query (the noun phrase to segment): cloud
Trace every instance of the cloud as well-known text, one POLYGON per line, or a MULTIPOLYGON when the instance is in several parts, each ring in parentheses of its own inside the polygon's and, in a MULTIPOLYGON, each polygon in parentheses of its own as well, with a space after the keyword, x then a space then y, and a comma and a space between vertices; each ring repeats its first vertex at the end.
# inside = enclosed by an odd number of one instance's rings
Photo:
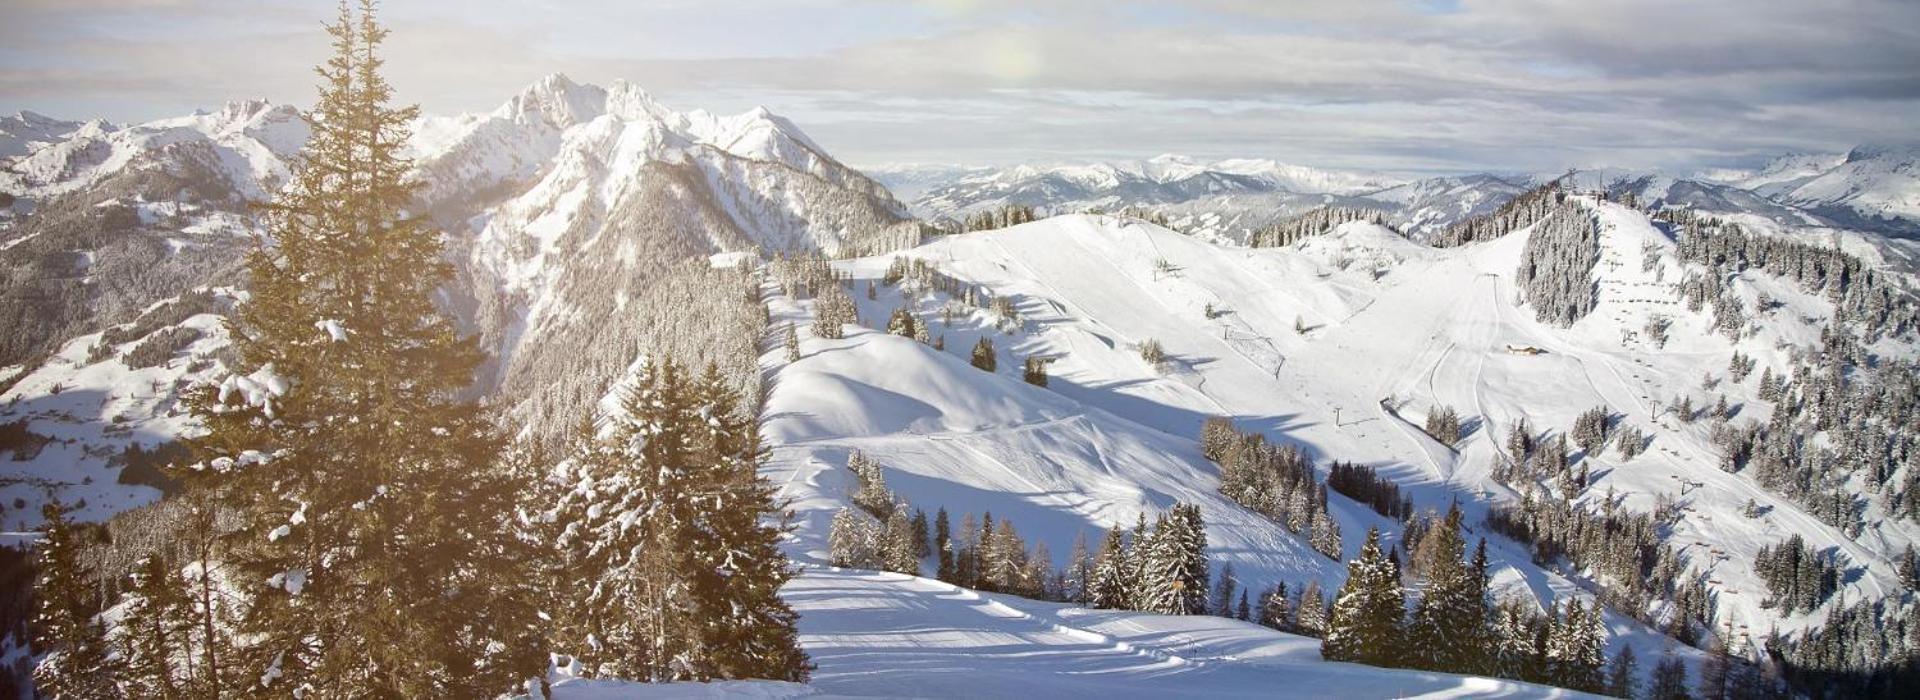
MULTIPOLYGON (((1544 169, 1591 164, 1680 167, 1747 163, 1773 150, 1842 149, 1858 141, 1907 140, 1920 105, 1920 3, 1860 0, 1826 2, 1463 0, 1458 2, 1201 0, 1181 3, 1097 0, 762 0, 732 3, 518 3, 478 0, 458 9, 395 4, 389 66, 399 93, 435 112, 486 110, 541 74, 558 71, 595 83, 627 77, 678 105, 736 109, 763 103, 794 118, 836 153, 855 161, 934 160, 974 162, 1151 155, 1163 152, 1276 157, 1321 165, 1403 169, 1544 169)), ((36 2, 0 8, 0 106, 131 119, 156 117, 243 96, 303 101, 311 94, 309 67, 325 49, 316 29, 329 8, 218 0, 188 4, 136 0, 89 0, 81 6, 36 2)))

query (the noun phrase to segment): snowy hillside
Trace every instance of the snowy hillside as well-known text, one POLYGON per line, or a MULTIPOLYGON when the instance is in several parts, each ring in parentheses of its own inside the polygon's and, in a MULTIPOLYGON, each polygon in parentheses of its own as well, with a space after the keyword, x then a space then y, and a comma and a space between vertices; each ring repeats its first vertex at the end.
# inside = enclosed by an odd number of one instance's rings
MULTIPOLYGON (((1820 622, 1820 614, 1788 614, 1760 605, 1768 590, 1752 568, 1757 550, 1793 533, 1845 561, 1844 600, 1883 599, 1902 590, 1891 559, 1919 534, 1910 522, 1875 515, 1859 538, 1818 520, 1793 502, 1719 468, 1708 424, 1675 421, 1665 407, 1679 393, 1707 402, 1701 375, 1723 375, 1735 348, 1782 373, 1789 363, 1782 349, 1817 342, 1827 303, 1757 271, 1733 282, 1740 291, 1781 302, 1758 335, 1735 344, 1713 330, 1710 314, 1685 311, 1667 286, 1685 271, 1668 233, 1632 209, 1587 201, 1601 230, 1597 307, 1569 329, 1540 324, 1516 299, 1513 276, 1526 233, 1449 251, 1423 247, 1370 224, 1350 224, 1287 249, 1223 248, 1132 220, 1092 216, 1059 217, 1000 231, 953 236, 901 254, 936 264, 941 272, 1015 300, 1020 330, 1003 334, 986 310, 964 311, 945 325, 943 296, 880 286, 877 302, 854 295, 869 325, 903 304, 931 323, 946 352, 877 331, 851 332, 845 340, 806 339, 798 363, 777 366, 766 412, 774 480, 802 515, 798 546, 811 560, 823 556, 828 521, 856 483, 846 463, 854 449, 884 464, 887 484, 915 507, 958 514, 990 511, 1061 554, 1078 534, 1131 524, 1138 513, 1184 501, 1201 503, 1216 564, 1230 562, 1249 586, 1316 579, 1337 587, 1345 571, 1296 536, 1215 494, 1218 471, 1194 447, 1202 418, 1216 414, 1307 451, 1323 466, 1334 458, 1373 465, 1411 492, 1419 509, 1461 502, 1476 536, 1489 536, 1497 589, 1547 603, 1598 592, 1589 574, 1535 564, 1526 548, 1481 526, 1488 512, 1522 496, 1495 476, 1508 432, 1523 415, 1537 430, 1564 434, 1582 410, 1600 405, 1652 436, 1651 449, 1629 460, 1611 451, 1573 457, 1592 477, 1576 501, 1586 508, 1649 512, 1669 498, 1681 506, 1663 540, 1712 591, 1718 619, 1752 644, 1820 622), (1420 417, 1441 404, 1459 409, 1471 427, 1456 450, 1440 445, 1419 429, 1420 417), (1001 377, 968 366, 963 355, 982 334, 995 341, 1001 377), (1007 374, 1029 355, 1051 358, 1047 388, 1032 387, 1007 374), (1173 358, 1163 371, 1144 363, 1136 348, 1152 338, 1173 358), (1655 317, 1672 319, 1665 347, 1655 347, 1639 333, 1655 317), (1742 514, 1750 498, 1762 508, 1755 517, 1742 514)), ((1341 496, 1330 507, 1346 537, 1347 556, 1370 525, 1396 536, 1398 525, 1341 496)), ((1608 617, 1615 644, 1636 644, 1641 658, 1656 658, 1667 645, 1662 636, 1621 614, 1608 617)), ((1747 419, 1764 420, 1769 407, 1751 389, 1716 383, 1747 419)), ((889 256, 847 262, 856 290, 883 275, 889 256)), ((805 322, 806 308, 780 299, 775 318, 805 322)))
POLYGON ((1275 632, 1249 623, 1208 616, 1175 617, 1085 608, 971 591, 933 580, 887 573, 813 567, 783 591, 800 615, 801 641, 818 667, 809 683, 739 682, 658 686, 607 680, 563 679, 555 687, 557 700, 609 700, 638 697, 944 697, 1011 698, 1045 694, 1057 697, 1149 698, 1163 697, 1456 698, 1570 698, 1591 696, 1560 689, 1486 678, 1386 669, 1321 661, 1318 640, 1275 632))

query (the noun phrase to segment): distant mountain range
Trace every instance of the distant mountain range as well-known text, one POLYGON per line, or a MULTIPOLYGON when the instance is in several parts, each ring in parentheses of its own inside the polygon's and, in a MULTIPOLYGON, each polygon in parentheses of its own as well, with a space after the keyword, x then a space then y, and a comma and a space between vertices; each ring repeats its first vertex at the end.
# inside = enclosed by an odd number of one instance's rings
MULTIPOLYGON (((870 167, 867 172, 905 199, 915 214, 927 219, 957 221, 972 213, 1012 205, 1029 206, 1050 213, 1139 208, 1165 213, 1177 230, 1224 240, 1243 241, 1251 231, 1315 207, 1332 205, 1378 209, 1398 228, 1414 236, 1428 235, 1453 223, 1492 211, 1511 197, 1561 173, 1522 175, 1478 173, 1420 178, 1338 172, 1265 160, 1198 161, 1174 155, 1149 160, 1054 166, 971 167, 919 165, 870 167)), ((1758 171, 1712 171, 1679 177, 1653 172, 1604 169, 1577 173, 1584 186, 1634 193, 1644 202, 1726 214, 1751 214, 1782 223, 1846 227, 1903 237, 1920 237, 1920 154, 1914 147, 1859 147, 1846 154, 1801 154, 1782 156, 1758 171)))

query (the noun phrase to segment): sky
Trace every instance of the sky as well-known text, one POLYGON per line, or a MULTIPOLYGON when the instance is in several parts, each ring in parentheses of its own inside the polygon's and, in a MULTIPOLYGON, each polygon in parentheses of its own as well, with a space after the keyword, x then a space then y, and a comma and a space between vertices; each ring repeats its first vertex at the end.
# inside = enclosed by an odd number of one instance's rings
MULTIPOLYGON (((387 70, 400 98, 439 115, 490 110, 547 73, 598 84, 628 79, 676 109, 739 112, 761 105, 790 118, 838 158, 852 164, 1075 162, 1179 154, 1202 158, 1257 157, 1328 168, 1405 172, 1540 172, 1572 167, 1658 168, 1680 173, 1707 167, 1752 167, 1783 151, 1839 152, 1859 143, 1913 143, 1920 110, 1920 3, 1913 0, 1261 0, 644 0, 633 2, 388 0, 381 11, 391 30, 387 70)), ((312 67, 328 50, 319 25, 334 13, 332 2, 276 0, 0 0, 0 111, 133 122, 189 113, 247 97, 307 105, 314 95, 312 67)))

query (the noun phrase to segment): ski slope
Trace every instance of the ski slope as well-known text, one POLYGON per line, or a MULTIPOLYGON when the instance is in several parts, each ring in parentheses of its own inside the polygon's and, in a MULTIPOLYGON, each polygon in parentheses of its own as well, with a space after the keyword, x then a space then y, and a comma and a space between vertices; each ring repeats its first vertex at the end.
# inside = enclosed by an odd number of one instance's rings
MULTIPOLYGON (((1129 219, 1070 215, 997 231, 951 236, 899 254, 936 263, 942 272, 1013 299, 1022 319, 1016 332, 1002 332, 986 310, 966 312, 943 325, 941 296, 879 285, 874 301, 863 294, 893 255, 842 262, 865 325, 882 327, 893 308, 908 305, 944 339, 945 351, 874 330, 850 327, 844 340, 817 339, 807 332, 810 302, 774 297, 775 324, 791 320, 801 329, 803 358, 788 365, 776 349, 764 358, 772 377, 764 430, 773 455, 767 471, 799 518, 794 549, 803 561, 822 561, 828 522, 854 485, 845 460, 856 449, 879 459, 890 487, 917 508, 1010 517, 1028 542, 1045 542, 1060 563, 1081 532, 1096 544, 1101 531, 1185 500, 1202 505, 1214 567, 1231 562, 1246 587, 1320 580, 1330 591, 1342 582, 1345 567, 1311 551, 1302 538, 1216 495, 1217 468, 1199 455, 1195 441, 1203 418, 1217 414, 1307 450, 1322 467, 1333 458, 1373 465, 1429 510, 1460 502, 1473 537, 1488 536, 1496 590, 1549 605, 1570 595, 1590 600, 1597 586, 1580 573, 1535 566, 1527 547, 1484 531, 1487 509, 1518 497, 1491 477, 1509 427, 1524 414, 1538 432, 1565 433, 1579 412, 1599 404, 1654 437, 1649 450, 1631 461, 1576 452, 1593 476, 1581 500, 1596 508, 1611 493, 1618 508, 1646 511, 1662 493, 1680 499, 1683 512, 1666 537, 1695 571, 1709 574, 1721 622, 1757 644, 1773 628, 1787 634, 1821 620, 1825 611, 1786 617, 1759 604, 1766 587, 1750 569, 1755 551, 1793 534, 1842 555, 1845 599, 1881 598, 1900 590, 1889 559, 1915 535, 1910 525, 1876 518, 1858 541, 1738 476, 1719 471, 1706 420, 1683 426, 1663 410, 1676 392, 1689 391, 1698 406, 1723 391, 1746 419, 1765 419, 1749 385, 1701 390, 1702 374, 1724 375, 1735 344, 1710 330, 1711 319, 1677 303, 1668 286, 1685 272, 1666 233, 1630 208, 1587 200, 1602 229, 1596 310, 1567 329, 1541 325, 1518 300, 1512 278, 1527 232, 1448 251, 1419 246, 1373 225, 1352 224, 1286 249, 1224 248, 1129 219), (1456 447, 1441 446, 1416 427, 1439 404, 1459 410, 1469 433, 1456 447), (968 366, 965 356, 983 334, 997 346, 999 372, 991 375, 968 366), (1030 354, 1052 358, 1046 389, 1021 383, 1017 367, 1030 354), (1673 318, 1670 341, 1658 349, 1637 333, 1654 313, 1673 318), (1152 338, 1174 359, 1160 370, 1141 361, 1137 347, 1152 338), (1752 520, 1739 513, 1749 498, 1766 511, 1752 520), (1539 356, 1508 352, 1519 345, 1541 348, 1539 356)), ((1829 307, 1762 273, 1748 272, 1731 284, 1750 299, 1766 293, 1783 307, 1736 347, 1779 372, 1786 368, 1783 344, 1812 342, 1829 307)), ((1338 495, 1329 506, 1351 557, 1368 527, 1379 526, 1390 545, 1400 536, 1397 525, 1338 495)), ((1631 644, 1641 659, 1658 659, 1670 641, 1628 617, 1609 612, 1610 653, 1631 644)))
POLYGON ((1125 698, 1175 697, 1438 698, 1535 698, 1588 696, 1565 690, 1477 677, 1385 669, 1320 661, 1318 640, 1279 633, 1252 624, 1207 616, 1174 617, 1081 608, 976 592, 925 578, 821 567, 810 569, 782 592, 801 615, 801 642, 819 668, 807 685, 765 682, 652 686, 614 681, 564 680, 555 687, 561 700, 643 697, 916 697, 1018 698, 1039 696, 1125 698))

